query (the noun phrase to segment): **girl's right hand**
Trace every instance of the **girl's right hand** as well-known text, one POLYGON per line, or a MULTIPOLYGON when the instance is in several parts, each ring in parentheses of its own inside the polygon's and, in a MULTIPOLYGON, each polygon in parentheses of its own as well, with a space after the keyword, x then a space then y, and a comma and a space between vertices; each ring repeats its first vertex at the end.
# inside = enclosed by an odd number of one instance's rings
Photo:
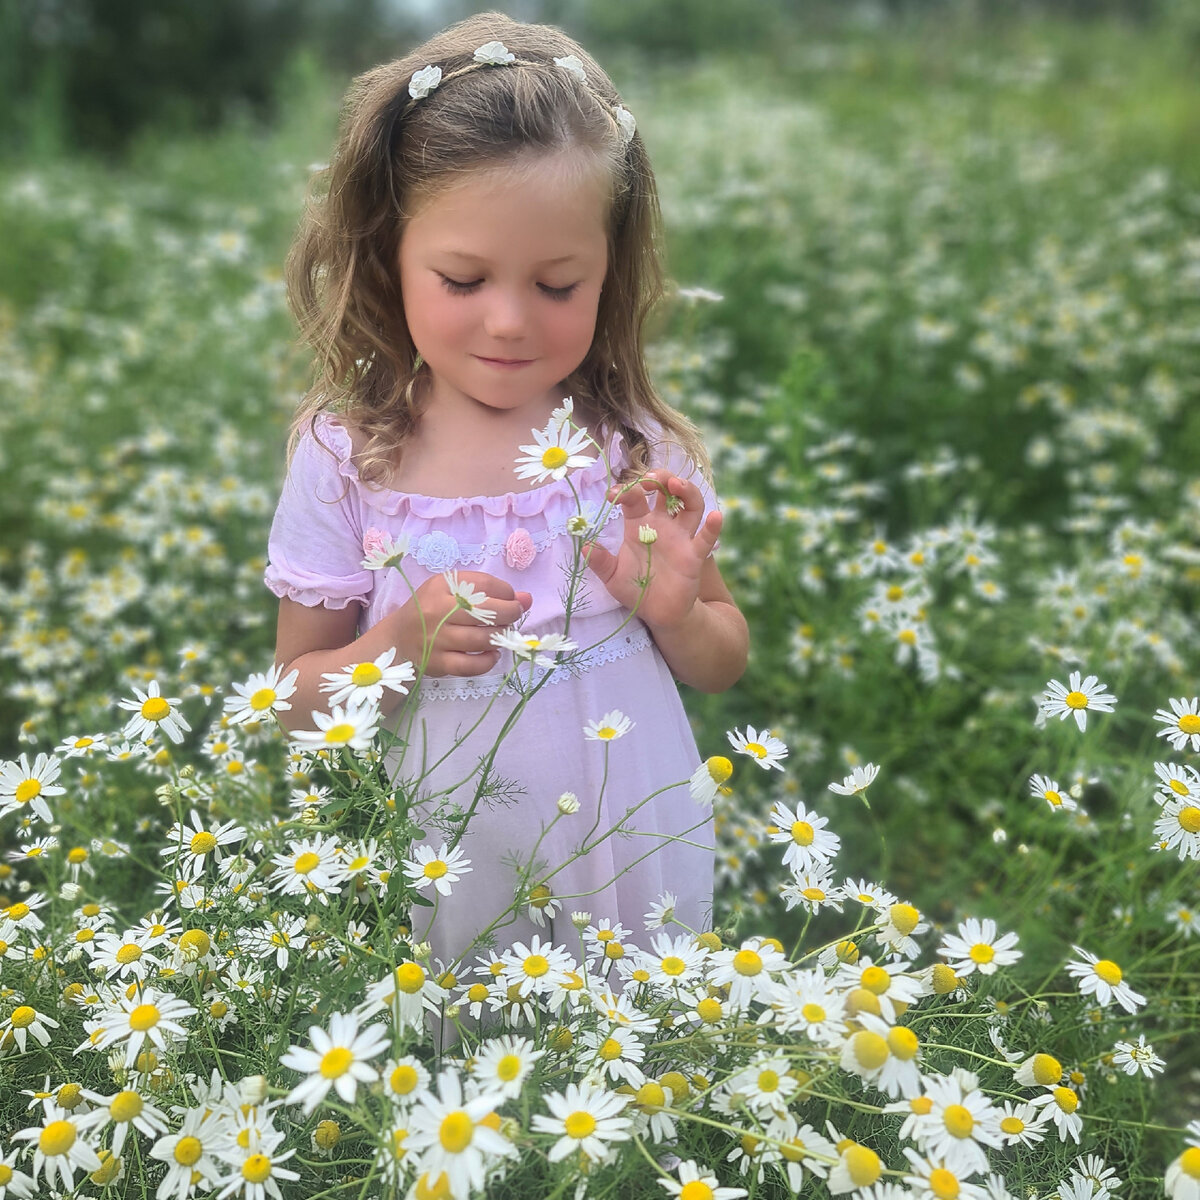
POLYGON ((495 623, 485 625, 460 606, 442 575, 435 575, 419 586, 412 597, 393 614, 399 656, 420 665, 426 653, 425 639, 432 637, 424 673, 430 677, 482 675, 493 669, 500 658, 500 650, 490 644, 494 632, 516 624, 530 607, 533 598, 529 592, 516 592, 508 582, 486 573, 460 570, 457 574, 459 580, 486 594, 487 598, 479 607, 495 612, 495 623))

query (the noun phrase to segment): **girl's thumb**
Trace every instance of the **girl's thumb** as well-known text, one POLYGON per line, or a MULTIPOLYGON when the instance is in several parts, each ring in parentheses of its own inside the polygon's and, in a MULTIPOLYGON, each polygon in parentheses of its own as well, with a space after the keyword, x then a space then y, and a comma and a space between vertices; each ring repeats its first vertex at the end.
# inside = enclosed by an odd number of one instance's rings
POLYGON ((585 562, 602 581, 606 581, 611 575, 615 566, 615 559, 604 547, 595 542, 585 542, 582 551, 585 562))

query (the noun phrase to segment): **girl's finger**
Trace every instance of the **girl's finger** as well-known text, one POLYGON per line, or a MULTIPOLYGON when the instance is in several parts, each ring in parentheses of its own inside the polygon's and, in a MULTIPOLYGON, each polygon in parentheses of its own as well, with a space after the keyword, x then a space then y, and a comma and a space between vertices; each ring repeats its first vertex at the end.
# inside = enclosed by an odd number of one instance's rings
POLYGON ((449 651, 439 655, 437 668, 441 675, 446 676, 472 677, 485 674, 496 666, 500 656, 500 650, 492 648, 487 652, 475 654, 449 651))
POLYGON ((583 553, 584 559, 587 564, 603 583, 607 583, 612 577, 616 569, 617 559, 607 549, 595 542, 588 542, 583 547, 583 553))
POLYGON ((694 544, 698 551, 702 552, 705 558, 711 556, 723 526, 723 514, 718 510, 714 510, 704 521, 694 539, 694 544))

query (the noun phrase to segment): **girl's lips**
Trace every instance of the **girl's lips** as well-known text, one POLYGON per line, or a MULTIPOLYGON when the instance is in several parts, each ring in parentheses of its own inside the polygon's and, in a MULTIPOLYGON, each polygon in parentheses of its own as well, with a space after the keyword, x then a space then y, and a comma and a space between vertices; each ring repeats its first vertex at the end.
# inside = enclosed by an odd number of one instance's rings
POLYGON ((491 359, 480 356, 476 356, 482 361, 490 365, 501 367, 519 367, 529 365, 533 360, 513 360, 491 359))

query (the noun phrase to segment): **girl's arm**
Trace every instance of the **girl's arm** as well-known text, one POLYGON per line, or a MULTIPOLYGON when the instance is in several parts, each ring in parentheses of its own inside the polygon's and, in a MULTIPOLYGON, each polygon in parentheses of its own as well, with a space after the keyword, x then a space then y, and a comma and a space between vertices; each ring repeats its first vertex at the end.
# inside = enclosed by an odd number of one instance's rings
POLYGON ((744 673, 748 655, 748 627, 710 555, 722 529, 723 515, 717 510, 704 515, 704 498, 696 484, 662 468, 649 471, 639 483, 615 486, 608 495, 624 509, 623 543, 612 553, 596 542, 585 546, 587 562, 613 597, 635 612, 646 625, 676 679, 703 692, 718 693, 732 686, 744 673))
MULTIPOLYGON (((328 694, 319 690, 323 675, 373 660, 394 645, 398 661, 408 660, 420 669, 427 639, 431 639, 424 674, 432 676, 478 676, 494 668, 501 652, 490 644, 491 633, 516 623, 531 604, 530 593, 516 593, 507 582, 482 572, 459 571, 458 578, 485 592, 488 599, 480 606, 496 612, 495 624, 483 625, 459 607, 443 576, 434 576, 421 585, 405 604, 387 615, 359 636, 355 637, 360 609, 356 604, 333 610, 322 605, 308 607, 285 597, 280 600, 275 659, 288 670, 299 669, 291 709, 279 715, 287 729, 310 728, 311 712, 329 710, 328 694)), ((405 701, 405 695, 386 689, 379 709, 387 716, 405 701)))

